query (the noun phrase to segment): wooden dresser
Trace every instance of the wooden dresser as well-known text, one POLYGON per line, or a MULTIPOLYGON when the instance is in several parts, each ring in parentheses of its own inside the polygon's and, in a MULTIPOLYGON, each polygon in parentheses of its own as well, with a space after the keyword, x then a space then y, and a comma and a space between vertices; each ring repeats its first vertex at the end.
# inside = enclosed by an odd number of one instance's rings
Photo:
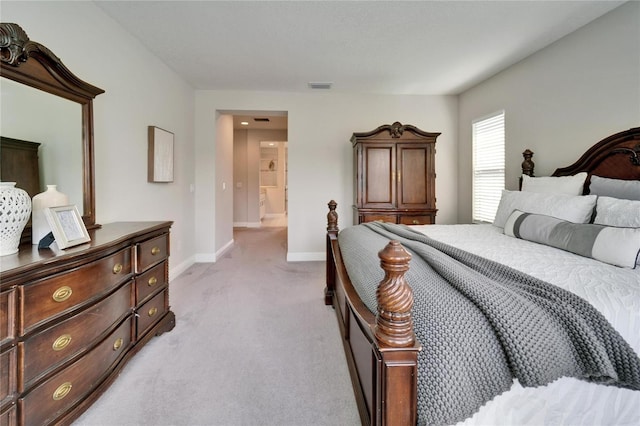
POLYGON ((354 152, 354 224, 379 220, 403 224, 433 224, 437 213, 435 191, 435 142, 440 133, 427 133, 413 126, 396 122, 391 125, 383 125, 370 132, 354 133, 351 139, 354 152))
POLYGON ((106 225, 90 231, 91 242, 65 250, 38 249, 34 246, 23 246, 18 254, 0 257, 0 425, 27 425, 68 424, 90 406, 107 388, 127 361, 154 336, 173 329, 176 318, 169 308, 168 259, 170 248, 169 233, 172 222, 123 222, 106 225))

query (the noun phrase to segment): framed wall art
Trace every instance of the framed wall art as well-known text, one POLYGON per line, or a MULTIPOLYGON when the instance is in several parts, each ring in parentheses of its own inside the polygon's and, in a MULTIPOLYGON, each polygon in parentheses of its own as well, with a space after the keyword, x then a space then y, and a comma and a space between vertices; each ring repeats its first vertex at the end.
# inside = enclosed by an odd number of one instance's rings
POLYGON ((152 126, 148 126, 148 182, 173 182, 174 134, 158 127, 152 126))

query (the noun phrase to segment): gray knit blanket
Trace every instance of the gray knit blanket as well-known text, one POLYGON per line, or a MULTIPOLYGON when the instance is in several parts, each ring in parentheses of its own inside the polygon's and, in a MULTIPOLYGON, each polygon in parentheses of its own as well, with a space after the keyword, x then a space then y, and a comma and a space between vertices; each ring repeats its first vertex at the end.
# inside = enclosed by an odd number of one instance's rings
POLYGON ((354 286, 365 304, 375 314, 377 310, 376 288, 384 276, 377 254, 391 239, 399 240, 412 255, 410 268, 405 276, 414 293, 413 319, 416 336, 424 348, 418 355, 418 424, 441 425, 457 423, 471 416, 483 405, 498 395, 510 389, 516 378, 525 387, 543 386, 563 377, 573 377, 593 382, 640 390, 640 358, 620 335, 594 307, 574 294, 503 265, 431 239, 405 226, 374 222, 347 228, 339 233, 339 242, 345 265, 354 286))

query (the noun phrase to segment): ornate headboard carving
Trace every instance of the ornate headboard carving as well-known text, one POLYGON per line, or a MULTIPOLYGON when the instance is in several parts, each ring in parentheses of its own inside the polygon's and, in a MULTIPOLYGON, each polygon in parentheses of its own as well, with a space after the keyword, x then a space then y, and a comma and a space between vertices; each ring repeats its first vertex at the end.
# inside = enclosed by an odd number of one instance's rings
MULTIPOLYGON (((640 126, 606 137, 587 150, 576 162, 569 166, 556 169, 551 176, 567 176, 586 171, 588 175, 585 183, 583 193, 588 195, 591 175, 624 180, 640 180, 640 126)), ((523 163, 523 173, 525 168, 523 163)), ((525 155, 525 163, 527 158, 525 155)))
POLYGON ((556 169, 551 176, 567 176, 582 172, 588 173, 583 193, 588 194, 591 175, 626 180, 640 180, 640 127, 635 127, 609 136, 592 146, 573 164, 567 167, 556 169))

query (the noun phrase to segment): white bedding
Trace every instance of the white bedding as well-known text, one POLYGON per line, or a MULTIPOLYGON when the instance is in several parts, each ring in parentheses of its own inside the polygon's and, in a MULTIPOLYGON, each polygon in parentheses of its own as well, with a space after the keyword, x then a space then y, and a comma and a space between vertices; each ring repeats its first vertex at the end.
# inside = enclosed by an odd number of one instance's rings
MULTIPOLYGON (((543 245, 503 235, 502 229, 491 225, 427 225, 411 227, 432 238, 507 265, 570 291, 587 300, 605 316, 639 355, 640 353, 640 267, 633 269, 621 268, 543 245)), ((640 391, 636 391, 594 384, 570 378, 564 378, 541 388, 523 388, 516 382, 510 391, 497 397, 484 406, 474 416, 459 424, 467 426, 482 425, 640 425, 640 391)))

